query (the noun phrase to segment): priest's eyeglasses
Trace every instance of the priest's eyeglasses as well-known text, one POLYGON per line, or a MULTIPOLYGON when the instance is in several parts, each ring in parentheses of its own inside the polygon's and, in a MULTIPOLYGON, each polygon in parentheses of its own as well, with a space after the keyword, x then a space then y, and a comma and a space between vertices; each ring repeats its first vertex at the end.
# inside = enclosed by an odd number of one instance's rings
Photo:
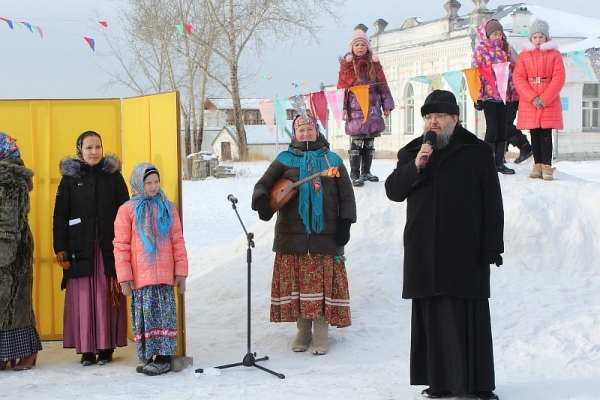
POLYGON ((424 121, 430 122, 431 121, 434 119, 438 121, 439 121, 449 116, 451 114, 443 113, 431 113, 433 114, 428 114, 423 117, 424 121))

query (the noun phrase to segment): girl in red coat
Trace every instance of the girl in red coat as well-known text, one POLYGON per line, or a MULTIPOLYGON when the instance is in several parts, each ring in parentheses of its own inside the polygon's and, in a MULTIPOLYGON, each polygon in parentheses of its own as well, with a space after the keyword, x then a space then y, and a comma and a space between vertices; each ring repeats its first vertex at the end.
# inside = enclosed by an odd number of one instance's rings
POLYGON ((563 120, 560 94, 565 82, 565 70, 561 54, 557 49, 557 45, 549 38, 549 27, 546 21, 537 19, 532 22, 529 31, 529 37, 530 41, 525 44, 523 50, 519 55, 513 76, 515 86, 520 96, 520 100, 517 124, 517 129, 530 129, 531 142, 535 164, 530 175, 531 178, 542 178, 546 180, 553 180, 552 153, 552 129, 563 129, 563 120))
POLYGON ((371 50, 369 38, 366 33, 367 28, 361 24, 356 27, 350 42, 350 51, 340 61, 339 79, 337 89, 347 89, 343 109, 343 119, 345 123, 345 131, 352 139, 349 156, 353 186, 363 186, 365 181, 378 182, 379 178, 370 172, 374 151, 374 138, 379 137, 386 127, 384 117, 388 117, 390 113, 394 108, 394 102, 390 92, 384 72, 378 58, 371 50), (356 96, 349 89, 353 86, 369 85, 369 104, 366 119, 356 96))

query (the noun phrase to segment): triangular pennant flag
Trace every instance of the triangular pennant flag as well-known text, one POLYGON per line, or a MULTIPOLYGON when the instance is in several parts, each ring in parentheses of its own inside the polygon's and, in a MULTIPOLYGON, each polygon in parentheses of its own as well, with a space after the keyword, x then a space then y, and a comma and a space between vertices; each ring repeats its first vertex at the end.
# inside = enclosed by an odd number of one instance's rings
POLYGON ((338 89, 334 90, 331 90, 324 93, 328 103, 332 111, 334 118, 336 122, 339 129, 341 127, 342 119, 342 115, 345 93, 345 89, 338 89))
POLYGON ((416 76, 418 77, 413 77, 409 78, 409 81, 414 81, 426 84, 430 84, 431 82, 429 77, 425 76, 416 76))
POLYGON ((183 25, 175 25, 176 28, 179 33, 180 36, 183 36, 184 32, 184 28, 183 25))
POLYGON ((430 74, 428 77, 432 86, 433 90, 443 90, 444 88, 442 77, 440 73, 433 73, 435 74, 430 74))
POLYGON ((286 125, 287 116, 287 112, 286 108, 288 99, 286 98, 277 98, 274 100, 275 118, 278 129, 278 133, 283 137, 284 137, 286 125))
POLYGON ((108 27, 108 23, 105 21, 99 21, 100 24, 104 27, 108 27))
POLYGON ((33 26, 40 36, 41 39, 43 39, 43 32, 41 28, 42 27, 37 26, 33 26))
POLYGON ((465 76, 471 98, 473 101, 473 103, 477 103, 480 89, 481 87, 480 75, 477 67, 462 70, 465 76))
POLYGON ((600 48, 589 48, 585 52, 591 65, 597 79, 600 80, 600 48))
POLYGON ((95 40, 93 38, 85 37, 84 38, 92 50, 95 51, 95 40))
POLYGON ((457 70, 453 71, 447 72, 442 73, 443 78, 447 81, 452 91, 456 98, 460 98, 461 84, 462 84, 463 74, 461 70, 457 70))
POLYGON ((501 98, 506 104, 507 90, 509 78, 509 67, 510 63, 508 62, 493 64, 492 66, 497 83, 497 88, 501 98))
POLYGON ((494 96, 499 93, 496 87, 496 79, 493 74, 492 65, 485 65, 477 67, 480 74, 482 76, 486 79, 492 89, 494 96))
POLYGON ((319 119, 324 129, 328 128, 327 127, 327 102, 324 91, 320 91, 308 94, 310 108, 312 115, 319 119))
POLYGON ((188 24, 184 25, 185 30, 187 34, 191 34, 192 32, 192 26, 188 24))
POLYGON ((21 21, 21 23, 27 27, 30 31, 31 32, 33 33, 33 30, 31 24, 30 24, 27 22, 21 21))
POLYGON ((258 104, 259 110, 266 125, 270 133, 274 134, 275 113, 274 106, 274 100, 259 100, 258 104))
POLYGON ((10 28, 10 29, 14 29, 14 26, 12 21, 11 20, 0 17, 0 20, 2 20, 6 22, 10 28))
POLYGON ((369 85, 362 85, 358 86, 350 87, 349 89, 356 97, 364 117, 363 118, 363 124, 367 120, 369 109, 369 85))
POLYGON ((305 96, 304 94, 298 94, 300 95, 296 95, 289 97, 290 102, 295 110, 297 114, 302 115, 302 114, 306 114, 307 106, 305 96))
POLYGON ((567 54, 580 68, 587 76, 590 80, 595 81, 595 80, 590 71, 587 65, 585 54, 583 50, 579 50, 579 51, 568 52, 567 54))

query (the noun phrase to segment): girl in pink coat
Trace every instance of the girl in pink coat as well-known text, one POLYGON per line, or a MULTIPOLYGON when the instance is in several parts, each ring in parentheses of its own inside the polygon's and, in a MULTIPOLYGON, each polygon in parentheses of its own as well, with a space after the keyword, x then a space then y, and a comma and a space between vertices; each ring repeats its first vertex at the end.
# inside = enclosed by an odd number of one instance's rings
POLYGON ((523 50, 519 55, 513 75, 513 80, 520 97, 517 125, 517 129, 529 129, 531 137, 531 142, 535 164, 530 175, 531 178, 542 178, 546 180, 553 180, 552 153, 552 129, 563 129, 563 120, 560 94, 565 82, 565 70, 561 54, 557 49, 559 47, 549 38, 549 27, 546 21, 537 19, 532 22, 529 31, 529 37, 530 41, 525 44, 523 50))
POLYGON ((132 328, 138 352, 138 364, 135 371, 150 375, 158 375, 170 371, 170 356, 177 352, 177 316, 173 286, 177 286, 179 293, 185 292, 185 283, 188 272, 188 263, 181 222, 176 208, 160 188, 160 175, 155 166, 148 163, 142 163, 135 166, 131 174, 130 183, 133 195, 132 199, 119 208, 115 223, 114 253, 117 277, 125 296, 131 295, 131 310, 132 328))

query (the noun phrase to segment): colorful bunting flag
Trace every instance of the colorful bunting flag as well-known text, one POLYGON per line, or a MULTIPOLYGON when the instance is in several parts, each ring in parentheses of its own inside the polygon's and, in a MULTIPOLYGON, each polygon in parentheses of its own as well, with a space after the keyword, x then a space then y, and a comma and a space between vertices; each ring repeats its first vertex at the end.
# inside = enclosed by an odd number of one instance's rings
POLYGON ((477 103, 480 89, 481 87, 480 75, 477 66, 472 68, 462 70, 465 76, 467 83, 469 91, 470 96, 474 103, 477 103))
POLYGON ((312 115, 320 121, 324 129, 328 128, 327 127, 327 101, 323 90, 318 92, 311 93, 307 95, 309 100, 309 104, 312 115))
POLYGON ((175 25, 176 28, 179 33, 180 36, 183 36, 184 32, 184 28, 183 25, 175 25))
POLYGON ((84 38, 92 50, 95 51, 95 40, 93 38, 85 37, 84 38))
POLYGON ((356 97, 364 117, 363 120, 363 124, 367 120, 369 109, 369 85, 362 85, 358 86, 350 87, 349 89, 356 97))
POLYGON ((496 87, 496 79, 493 73, 492 66, 493 65, 484 65, 477 67, 480 74, 482 76, 486 79, 492 89, 494 96, 498 95, 498 91, 496 87))
POLYGON ((278 129, 278 133, 284 138, 286 125, 287 117, 287 112, 286 108, 288 99, 286 98, 276 98, 274 101, 275 116, 275 120, 277 124, 278 129))
POLYGON ((324 93, 328 103, 332 111, 334 118, 336 121, 338 128, 341 128, 343 107, 345 95, 345 89, 337 89, 335 90, 331 90, 324 93))
POLYGON ((443 82, 442 79, 442 74, 438 73, 433 73, 435 74, 430 74, 428 77, 433 89, 436 90, 443 90, 444 88, 443 82))
POLYGON ((191 35, 192 31, 192 26, 188 24, 184 25, 185 30, 187 34, 191 35))
POLYGON ((443 78, 447 81, 455 97, 460 98, 461 84, 462 84, 463 74, 462 70, 456 70, 454 71, 446 72, 442 73, 443 78))
POLYGON ((14 26, 12 21, 11 20, 0 17, 0 20, 2 20, 6 22, 10 28, 10 29, 14 29, 14 26))
POLYGON ((598 80, 600 80, 600 48, 589 48, 585 52, 591 65, 597 79, 598 80))
POLYGON ((275 113, 274 108, 274 100, 259 100, 258 104, 259 110, 266 125, 270 133, 274 134, 275 113))
POLYGON ((587 76, 590 80, 595 81, 595 80, 590 71, 587 65, 585 54, 584 50, 577 50, 579 51, 568 52, 567 55, 568 56, 574 61, 587 76))
POLYGON ((506 103, 508 83, 509 79, 509 62, 505 62, 501 63, 493 64, 492 67, 494 74, 496 78, 497 86, 500 96, 505 103, 506 103))
POLYGON ((106 28, 107 26, 108 28, 108 23, 105 21, 99 21, 99 22, 102 26, 106 28))

